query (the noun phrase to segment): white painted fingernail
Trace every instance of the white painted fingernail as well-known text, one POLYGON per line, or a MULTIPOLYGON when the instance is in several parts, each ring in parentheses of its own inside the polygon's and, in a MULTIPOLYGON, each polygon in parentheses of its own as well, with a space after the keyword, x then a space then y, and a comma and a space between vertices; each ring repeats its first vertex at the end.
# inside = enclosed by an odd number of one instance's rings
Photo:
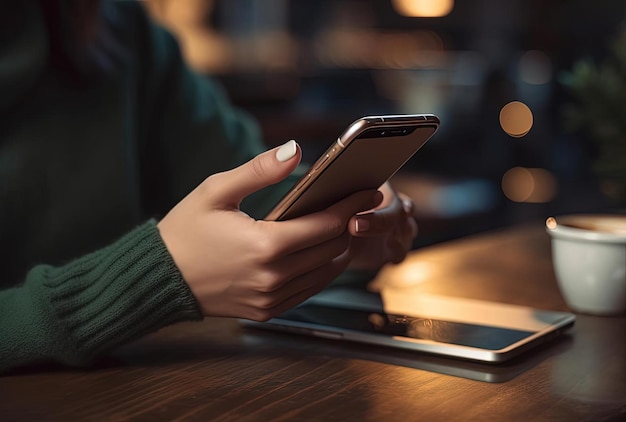
POLYGON ((297 144, 295 140, 290 140, 281 146, 276 152, 276 157, 278 161, 283 162, 287 161, 296 155, 297 149, 297 144))

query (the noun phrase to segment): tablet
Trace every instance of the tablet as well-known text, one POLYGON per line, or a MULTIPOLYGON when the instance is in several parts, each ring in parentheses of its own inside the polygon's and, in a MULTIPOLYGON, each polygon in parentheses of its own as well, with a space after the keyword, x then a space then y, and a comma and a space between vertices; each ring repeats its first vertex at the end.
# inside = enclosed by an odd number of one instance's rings
POLYGON ((335 288, 321 293, 298 306, 267 322, 241 321, 244 326, 275 330, 336 340, 363 343, 461 359, 491 363, 504 362, 543 343, 554 340, 575 324, 575 315, 565 312, 535 309, 516 305, 453 297, 422 294, 408 299, 399 292, 400 305, 385 304, 379 295, 348 288, 340 289, 335 288))

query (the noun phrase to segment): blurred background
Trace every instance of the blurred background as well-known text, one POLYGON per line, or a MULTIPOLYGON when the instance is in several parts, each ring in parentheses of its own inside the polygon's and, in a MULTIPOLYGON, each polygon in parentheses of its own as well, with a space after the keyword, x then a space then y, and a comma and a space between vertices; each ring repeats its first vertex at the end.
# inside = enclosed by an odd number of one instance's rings
POLYGON ((626 52, 625 31, 626 5, 625 1, 530 0, 145 0, 149 12, 178 38, 184 55, 193 69, 221 81, 233 102, 257 117, 269 147, 293 138, 302 144, 305 160, 313 161, 353 121, 364 115, 403 113, 435 113, 441 118, 442 128, 392 181, 395 186, 413 197, 418 207, 420 232, 416 247, 517 223, 534 222, 541 225, 548 216, 576 212, 615 211, 624 206, 626 163, 626 52))

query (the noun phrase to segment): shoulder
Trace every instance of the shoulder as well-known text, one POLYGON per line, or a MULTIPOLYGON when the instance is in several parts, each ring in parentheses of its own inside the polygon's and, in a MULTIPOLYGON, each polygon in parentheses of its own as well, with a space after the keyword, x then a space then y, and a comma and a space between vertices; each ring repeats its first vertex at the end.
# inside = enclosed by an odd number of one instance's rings
POLYGON ((109 36, 119 49, 125 50, 126 55, 132 55, 133 61, 137 63, 147 63, 153 70, 157 67, 166 65, 172 61, 180 61, 180 50, 176 40, 171 34, 152 19, 141 2, 134 0, 103 1, 102 12, 104 22, 109 32, 109 36))

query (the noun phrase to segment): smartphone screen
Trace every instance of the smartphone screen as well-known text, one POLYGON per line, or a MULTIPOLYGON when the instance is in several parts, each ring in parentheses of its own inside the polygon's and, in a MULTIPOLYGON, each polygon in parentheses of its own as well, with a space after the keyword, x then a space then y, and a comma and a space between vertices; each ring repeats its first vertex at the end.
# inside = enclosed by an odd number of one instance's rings
POLYGON ((362 190, 377 189, 398 171, 433 135, 439 127, 439 119, 433 115, 392 115, 365 117, 354 122, 320 157, 307 172, 264 219, 269 220, 286 220, 325 209, 351 194, 362 190))

